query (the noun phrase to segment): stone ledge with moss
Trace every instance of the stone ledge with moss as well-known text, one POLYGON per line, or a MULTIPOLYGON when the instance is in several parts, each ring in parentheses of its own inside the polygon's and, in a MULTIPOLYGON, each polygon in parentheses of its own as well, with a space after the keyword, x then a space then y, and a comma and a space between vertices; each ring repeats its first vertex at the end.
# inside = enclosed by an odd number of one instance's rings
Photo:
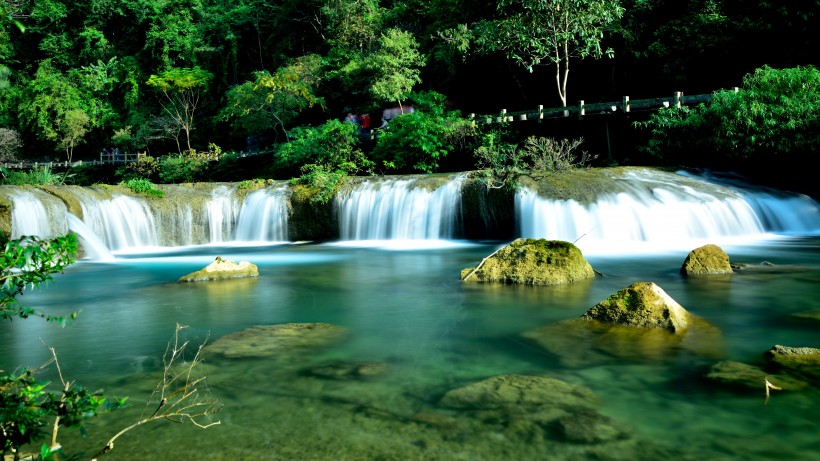
POLYGON ((204 348, 207 353, 229 358, 248 358, 252 357, 277 358, 286 358, 297 352, 327 345, 342 338, 348 331, 344 328, 324 323, 290 323, 286 324, 255 326, 222 337, 204 348))
POLYGON ((522 238, 516 240, 487 257, 476 268, 468 268, 461 271, 461 281, 468 281, 527 284, 536 285, 553 285, 570 283, 591 278, 595 275, 593 269, 576 246, 568 242, 556 240, 522 238))
POLYGON ((259 277, 258 267, 255 264, 245 261, 238 263, 229 260, 225 260, 218 256, 210 265, 200 270, 181 277, 178 281, 180 283, 232 279, 236 278, 259 277))
POLYGON ((687 256, 680 270, 681 274, 686 275, 719 275, 732 274, 733 270, 726 252, 720 246, 713 244, 708 244, 691 251, 687 256))

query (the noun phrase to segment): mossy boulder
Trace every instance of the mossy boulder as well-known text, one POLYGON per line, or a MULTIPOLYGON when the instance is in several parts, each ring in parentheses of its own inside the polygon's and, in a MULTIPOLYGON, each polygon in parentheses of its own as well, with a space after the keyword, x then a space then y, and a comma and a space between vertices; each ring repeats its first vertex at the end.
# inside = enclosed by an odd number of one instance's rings
POLYGON ((440 401, 443 406, 453 408, 486 410, 491 409, 524 409, 533 407, 546 406, 568 409, 587 409, 597 407, 599 402, 595 394, 589 389, 583 386, 576 385, 551 377, 521 375, 499 375, 449 391, 444 396, 440 401))
POLYGON ((571 243, 557 240, 523 238, 516 240, 487 257, 475 268, 468 268, 461 271, 461 279, 465 281, 492 282, 538 285, 553 285, 570 283, 594 277, 594 271, 577 247, 571 243))
POLYGON ((776 345, 764 354, 766 360, 781 367, 809 375, 815 378, 820 378, 820 349, 808 347, 792 347, 776 345))
POLYGON ((244 261, 238 263, 228 260, 224 260, 219 256, 211 264, 200 270, 181 277, 178 281, 180 283, 232 279, 236 278, 259 277, 258 267, 250 262, 244 261))
POLYGON ((730 264, 729 257, 723 249, 717 245, 712 244, 708 244, 691 251, 687 256, 680 270, 681 274, 686 275, 719 275, 732 274, 733 270, 730 264))
POLYGON ((685 331, 689 323, 690 314, 664 291, 657 285, 651 282, 637 282, 617 292, 589 309, 581 318, 621 325, 663 329, 676 334, 685 331))
POLYGON ((786 374, 771 374, 756 366, 740 362, 730 361, 721 361, 712 366, 706 376, 707 379, 729 386, 740 389, 744 389, 754 392, 763 392, 766 380, 783 390, 797 390, 805 388, 809 385, 804 382, 786 374))
POLYGON ((347 332, 344 328, 324 323, 289 323, 275 325, 255 326, 220 338, 205 347, 206 353, 229 358, 247 358, 251 357, 284 358, 315 348, 327 345, 342 338, 347 332))

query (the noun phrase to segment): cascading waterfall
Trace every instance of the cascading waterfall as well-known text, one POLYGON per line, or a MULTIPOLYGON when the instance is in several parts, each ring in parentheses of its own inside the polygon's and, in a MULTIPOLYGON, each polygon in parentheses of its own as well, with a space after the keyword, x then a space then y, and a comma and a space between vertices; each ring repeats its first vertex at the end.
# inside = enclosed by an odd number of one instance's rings
POLYGON ((622 244, 649 243, 656 247, 688 247, 700 241, 720 241, 729 238, 759 238, 770 232, 817 232, 820 228, 817 203, 807 197, 797 195, 785 200, 781 197, 770 203, 765 198, 749 199, 754 193, 745 194, 726 187, 696 178, 649 170, 627 172, 613 183, 622 191, 598 195, 594 202, 585 204, 574 200, 555 200, 542 197, 532 190, 522 189, 514 196, 519 236, 577 241, 581 247, 598 244, 614 248, 622 244))
POLYGON ((445 183, 431 191, 420 179, 385 179, 364 181, 348 194, 337 195, 335 204, 339 213, 340 235, 343 240, 425 240, 452 239, 455 235, 460 209, 461 187, 466 175, 459 175, 447 179, 445 183))
POLYGON ((83 221, 98 237, 110 251, 120 251, 143 247, 158 245, 157 223, 149 206, 141 199, 119 194, 114 194, 108 197, 86 189, 76 193, 83 211, 83 221))
POLYGON ((271 189, 262 189, 250 193, 245 200, 240 210, 234 240, 244 242, 278 242, 287 241, 287 189, 282 187, 271 189))
POLYGON ((14 188, 10 194, 13 205, 11 216, 11 223, 12 229, 11 238, 15 239, 24 236, 38 236, 42 238, 50 238, 66 234, 68 230, 68 226, 66 218, 67 208, 64 203, 52 195, 38 189, 29 189, 25 190, 14 188))
POLYGON ((220 185, 213 189, 211 193, 211 200, 207 203, 205 207, 208 219, 210 243, 217 243, 229 241, 232 237, 234 224, 236 223, 240 211, 234 193, 234 189, 224 185, 220 185))

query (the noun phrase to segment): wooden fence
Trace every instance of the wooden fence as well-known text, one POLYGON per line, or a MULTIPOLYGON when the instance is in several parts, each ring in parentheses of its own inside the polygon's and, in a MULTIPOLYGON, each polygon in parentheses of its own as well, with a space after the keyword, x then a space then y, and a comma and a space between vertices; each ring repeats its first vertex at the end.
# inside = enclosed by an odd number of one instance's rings
MULTIPOLYGON (((695 105, 710 100, 713 96, 709 94, 686 96, 681 92, 675 92, 671 97, 636 100, 632 101, 628 96, 624 96, 621 101, 586 104, 584 100, 580 100, 578 104, 574 106, 546 108, 541 104, 535 109, 508 113, 507 109, 502 109, 500 113, 493 115, 481 115, 471 114, 467 116, 476 123, 485 124, 514 122, 512 121, 542 120, 552 118, 577 117, 581 118, 588 115, 608 115, 644 111, 653 111, 665 107, 680 107, 684 105, 695 105)), ((739 91, 735 87, 733 91, 739 91)))

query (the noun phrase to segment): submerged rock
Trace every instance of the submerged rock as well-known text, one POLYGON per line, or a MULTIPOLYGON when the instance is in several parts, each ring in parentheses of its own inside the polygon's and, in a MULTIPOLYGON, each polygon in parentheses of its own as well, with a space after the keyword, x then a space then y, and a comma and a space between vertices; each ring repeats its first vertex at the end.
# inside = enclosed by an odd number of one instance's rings
POLYGON ((630 432, 614 422, 611 418, 594 411, 582 411, 576 413, 567 415, 560 418, 556 421, 555 425, 559 433, 569 442, 584 444, 589 444, 602 443, 631 437, 630 432))
POLYGON ((569 409, 574 408, 592 408, 598 405, 598 399, 590 389, 550 377, 519 375, 499 375, 447 392, 441 400, 442 405, 453 408, 475 409, 524 408, 544 406, 556 407, 569 409))
POLYGON ((372 378, 384 374, 388 369, 388 365, 383 362, 370 362, 358 363, 336 362, 311 368, 306 372, 311 375, 328 379, 341 380, 346 380, 372 378))
POLYGON ((224 336, 204 348, 207 353, 219 355, 230 358, 263 357, 274 357, 326 345, 339 340, 346 334, 346 330, 340 327, 323 323, 291 323, 275 325, 256 326, 224 336))
POLYGON ((732 274, 733 270, 728 256, 722 248, 717 245, 712 244, 708 244, 691 251, 687 256, 680 270, 681 274, 686 275, 717 275, 732 274))
POLYGON ((806 387, 807 383, 803 382, 785 374, 773 374, 767 373, 761 368, 748 364, 732 361, 721 361, 712 366, 706 376, 709 379, 720 383, 750 390, 762 394, 765 390, 765 384, 766 380, 783 390, 798 390, 806 387))
POLYGON ((775 345, 763 355, 769 362, 774 363, 782 367, 812 376, 816 378, 820 377, 820 349, 808 347, 791 347, 779 345, 775 345))
POLYGON ((516 240, 487 257, 475 268, 462 269, 461 276, 462 281, 496 282, 541 285, 552 285, 569 283, 594 277, 594 271, 577 247, 571 243, 563 241, 539 239, 521 239, 516 240))
POLYGON ((621 290, 589 309, 581 318, 595 320, 608 323, 649 328, 659 328, 675 333, 683 332, 688 327, 690 314, 664 291, 657 285, 651 282, 637 282, 621 290))
POLYGON ((224 260, 218 256, 212 263, 201 270, 186 275, 177 280, 179 283, 231 279, 236 278, 255 277, 259 277, 258 267, 254 264, 244 261, 238 263, 228 260, 224 260))

